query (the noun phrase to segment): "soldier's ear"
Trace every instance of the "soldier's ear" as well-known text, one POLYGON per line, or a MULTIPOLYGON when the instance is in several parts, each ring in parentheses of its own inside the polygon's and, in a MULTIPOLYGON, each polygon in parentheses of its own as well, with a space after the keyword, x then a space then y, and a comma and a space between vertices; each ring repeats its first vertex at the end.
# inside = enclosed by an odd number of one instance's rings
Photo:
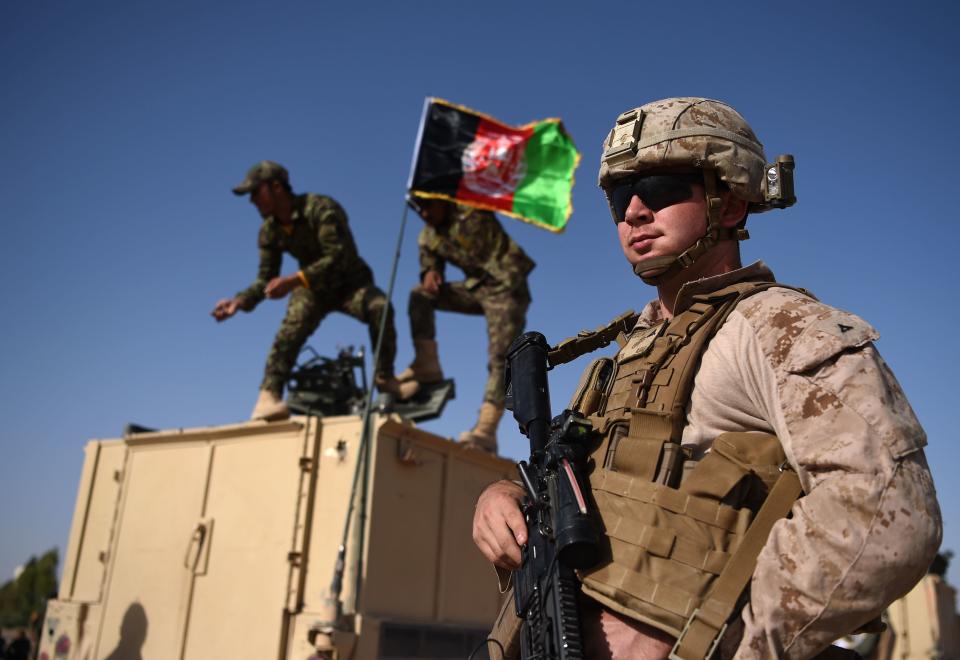
POLYGON ((726 227, 735 227, 743 221, 747 213, 748 203, 725 190, 722 195, 724 201, 723 210, 720 221, 721 226, 726 227))

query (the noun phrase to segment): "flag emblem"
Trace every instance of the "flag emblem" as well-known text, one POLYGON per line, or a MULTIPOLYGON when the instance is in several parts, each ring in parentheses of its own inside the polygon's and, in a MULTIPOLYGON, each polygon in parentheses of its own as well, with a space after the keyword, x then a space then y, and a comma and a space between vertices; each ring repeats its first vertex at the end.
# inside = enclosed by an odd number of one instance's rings
POLYGON ((411 197, 438 198, 504 213, 555 232, 562 231, 572 211, 571 196, 575 170, 581 157, 559 119, 547 119, 517 127, 508 125, 482 113, 435 98, 429 98, 426 102, 408 188, 411 197))

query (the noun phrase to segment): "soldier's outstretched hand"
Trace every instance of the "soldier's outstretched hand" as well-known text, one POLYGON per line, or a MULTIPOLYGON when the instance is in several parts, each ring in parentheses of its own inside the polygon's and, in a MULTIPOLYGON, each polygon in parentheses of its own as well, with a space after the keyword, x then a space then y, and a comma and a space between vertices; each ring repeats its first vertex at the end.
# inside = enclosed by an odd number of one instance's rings
POLYGON ((234 298, 230 299, 222 299, 217 302, 211 314, 219 323, 233 316, 238 311, 241 302, 239 298, 234 298))
POLYGON ((434 296, 438 294, 439 289, 443 282, 443 277, 440 272, 433 270, 429 270, 423 275, 422 285, 423 289, 429 294, 434 296))
POLYGON ((473 539, 482 554, 495 565, 508 570, 514 570, 520 567, 521 557, 520 546, 527 542, 527 528, 520 507, 526 493, 522 487, 510 481, 502 480, 487 487, 478 498, 473 523, 473 539))

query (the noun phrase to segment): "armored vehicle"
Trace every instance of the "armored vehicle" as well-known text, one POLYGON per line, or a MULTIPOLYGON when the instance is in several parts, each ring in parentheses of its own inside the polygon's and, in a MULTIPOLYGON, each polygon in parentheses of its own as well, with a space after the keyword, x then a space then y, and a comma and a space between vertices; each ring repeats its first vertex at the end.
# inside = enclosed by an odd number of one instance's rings
POLYGON ((446 658, 487 657, 484 640, 501 602, 494 573, 471 542, 473 504, 485 484, 514 474, 512 462, 475 451, 419 429, 397 415, 373 414, 370 420, 369 452, 361 451, 361 416, 296 416, 286 421, 130 433, 119 439, 88 441, 58 598, 48 605, 39 657, 46 659, 183 659, 446 658))

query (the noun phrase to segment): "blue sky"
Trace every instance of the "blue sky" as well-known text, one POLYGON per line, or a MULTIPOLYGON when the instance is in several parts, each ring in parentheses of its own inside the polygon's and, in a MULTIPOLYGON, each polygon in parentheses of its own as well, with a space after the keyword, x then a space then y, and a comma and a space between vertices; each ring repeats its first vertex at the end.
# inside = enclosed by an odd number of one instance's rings
MULTIPOLYGON (((506 228, 536 261, 528 325, 555 342, 643 304, 654 294, 625 267, 596 177, 601 141, 618 113, 650 100, 685 94, 724 99, 744 113, 772 156, 786 152, 796 155, 798 205, 751 219, 744 260, 765 259, 782 281, 809 288, 827 302, 864 316, 881 332, 879 348, 898 376, 930 438, 928 451, 945 518, 945 547, 960 550, 960 453, 955 440, 957 341, 955 229, 954 163, 960 142, 955 125, 958 11, 954 3, 708 3, 436 2, 376 3, 7 2, 0 28, 1 83, 6 101, 0 107, 0 185, 3 240, 0 244, 0 387, 3 497, 0 501, 0 580, 31 555, 66 543, 86 440, 117 437, 128 420, 161 429, 242 421, 254 403, 266 352, 285 308, 274 301, 219 326, 207 315, 217 299, 244 288, 255 276, 258 216, 248 202, 229 193, 251 164, 266 157, 286 164, 296 190, 328 193, 345 205, 360 250, 384 288, 389 276, 413 144, 424 97, 439 96, 514 123, 561 116, 583 155, 574 192, 575 212, 565 233, 557 236, 504 217, 506 228)), ((458 398, 426 429, 450 437, 471 425, 483 394, 486 337, 479 318, 441 314, 438 329, 444 369, 457 380, 458 398)), ((420 220, 410 217, 393 300, 398 312, 399 369, 412 358, 405 296, 417 277, 415 238, 420 220)), ((364 326, 336 314, 327 319, 309 343, 322 353, 367 340, 364 326)), ((551 373, 555 408, 562 406, 580 374, 577 363, 551 373)), ((523 439, 506 419, 500 429, 503 453, 517 458, 526 450, 523 439)))

